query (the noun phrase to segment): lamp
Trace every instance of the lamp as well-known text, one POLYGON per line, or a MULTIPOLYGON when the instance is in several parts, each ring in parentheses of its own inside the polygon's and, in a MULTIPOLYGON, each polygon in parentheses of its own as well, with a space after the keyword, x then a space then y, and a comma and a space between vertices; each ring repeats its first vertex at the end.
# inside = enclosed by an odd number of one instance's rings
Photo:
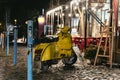
POLYGON ((40 24, 44 24, 45 23, 45 19, 44 16, 39 16, 38 19, 38 23, 40 24))
POLYGON ((16 18, 14 21, 16 26, 17 20, 16 18))

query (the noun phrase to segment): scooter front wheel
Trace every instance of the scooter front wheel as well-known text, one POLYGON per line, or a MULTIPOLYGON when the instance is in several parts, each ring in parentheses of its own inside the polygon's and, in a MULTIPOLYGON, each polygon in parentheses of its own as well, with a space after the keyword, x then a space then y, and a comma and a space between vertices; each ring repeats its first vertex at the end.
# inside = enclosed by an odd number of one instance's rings
POLYGON ((41 62, 41 70, 44 72, 48 71, 49 67, 50 66, 46 63, 48 62, 41 62))
POLYGON ((70 57, 66 58, 63 58, 62 61, 66 66, 69 66, 74 64, 77 60, 77 56, 74 52, 70 57))

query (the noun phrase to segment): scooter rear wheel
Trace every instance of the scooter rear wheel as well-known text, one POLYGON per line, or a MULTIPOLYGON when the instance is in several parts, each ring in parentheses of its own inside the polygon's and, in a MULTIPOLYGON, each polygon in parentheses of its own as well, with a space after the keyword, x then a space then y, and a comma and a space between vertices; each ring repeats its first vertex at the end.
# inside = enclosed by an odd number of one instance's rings
POLYGON ((63 58, 62 61, 65 65, 66 66, 70 66, 74 64, 77 60, 77 56, 74 52, 70 57, 66 58, 63 58))
POLYGON ((50 66, 46 63, 48 62, 41 62, 41 70, 44 72, 48 71, 49 67, 50 66))

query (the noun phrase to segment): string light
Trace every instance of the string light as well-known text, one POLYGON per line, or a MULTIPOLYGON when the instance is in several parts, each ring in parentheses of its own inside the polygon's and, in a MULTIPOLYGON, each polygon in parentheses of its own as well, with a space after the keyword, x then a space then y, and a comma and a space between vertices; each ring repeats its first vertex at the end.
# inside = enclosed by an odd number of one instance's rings
POLYGON ((63 16, 66 14, 62 13, 62 17, 63 16))
POLYGON ((79 17, 79 14, 77 13, 74 15, 77 17, 79 17))
POLYGON ((46 13, 48 15, 55 12, 55 11, 62 10, 62 7, 64 6, 61 6, 57 7, 51 10, 46 13))
POLYGON ((72 16, 69 12, 68 16, 71 17, 72 16))
POLYGON ((82 7, 82 10, 85 10, 85 7, 82 7))
POLYGON ((70 7, 67 5, 66 4, 65 9, 68 9, 70 7))

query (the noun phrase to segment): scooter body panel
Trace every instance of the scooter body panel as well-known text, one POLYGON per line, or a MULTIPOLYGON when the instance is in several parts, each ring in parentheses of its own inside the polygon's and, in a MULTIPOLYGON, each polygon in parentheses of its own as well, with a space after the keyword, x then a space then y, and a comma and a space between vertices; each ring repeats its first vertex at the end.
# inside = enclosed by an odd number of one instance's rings
MULTIPOLYGON (((73 51, 72 46, 72 38, 70 34, 69 32, 68 34, 68 29, 66 26, 61 32, 57 34, 58 37, 58 41, 54 42, 47 42, 49 43, 46 42, 38 44, 37 45, 35 48, 35 51, 37 51, 37 50, 41 52, 37 53, 40 55, 40 61, 46 61, 56 59, 61 59, 66 57, 70 57, 71 56, 73 51)), ((34 54, 36 54, 35 52, 34 54)))

